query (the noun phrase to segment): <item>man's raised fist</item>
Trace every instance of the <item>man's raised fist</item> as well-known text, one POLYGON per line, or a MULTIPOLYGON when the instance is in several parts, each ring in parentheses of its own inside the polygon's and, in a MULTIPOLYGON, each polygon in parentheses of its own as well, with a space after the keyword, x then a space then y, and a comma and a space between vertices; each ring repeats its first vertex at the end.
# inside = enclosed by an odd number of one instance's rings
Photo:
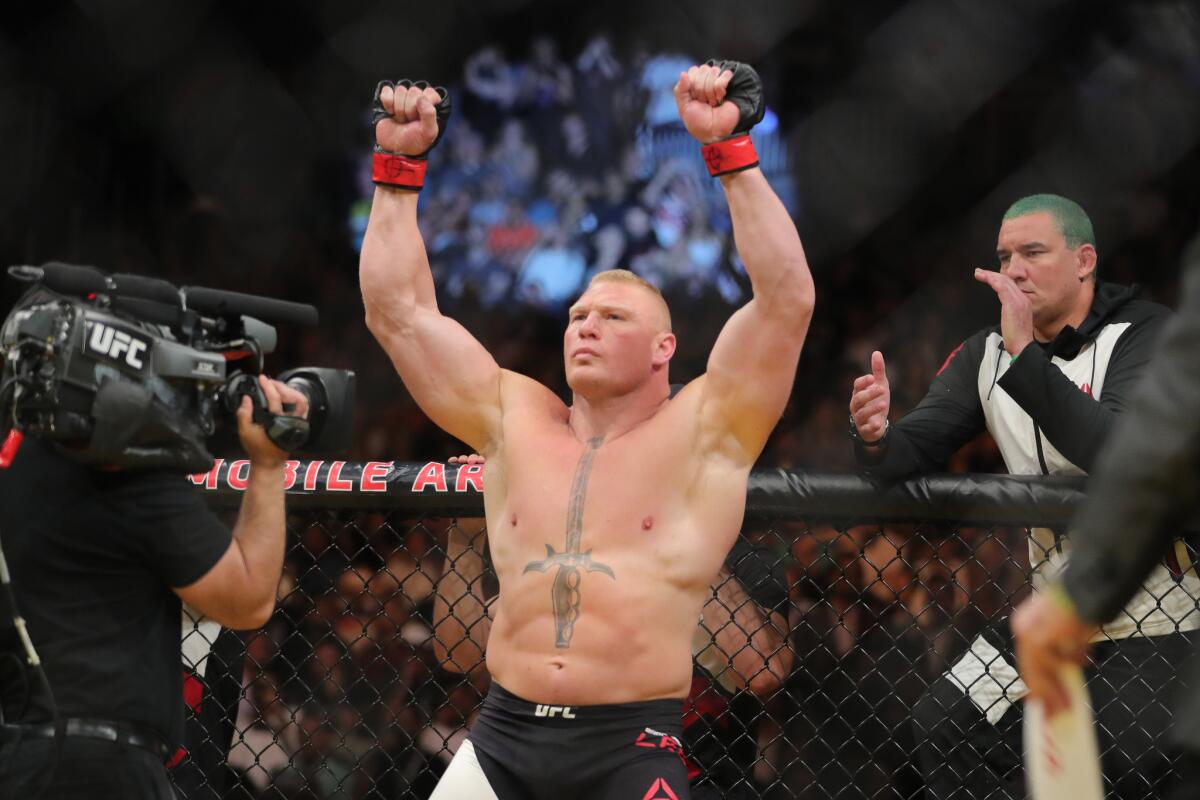
POLYGON ((711 60, 702 65, 693 66, 681 74, 674 88, 674 93, 681 119, 689 132, 703 144, 709 144, 736 134, 745 133, 762 119, 765 109, 763 101, 761 80, 754 68, 740 62, 711 60))
POLYGON ((397 82, 381 81, 376 88, 372 110, 377 152, 404 156, 411 159, 424 159, 443 133, 450 114, 450 99, 445 89, 434 87, 423 81, 416 82, 402 80, 397 82))

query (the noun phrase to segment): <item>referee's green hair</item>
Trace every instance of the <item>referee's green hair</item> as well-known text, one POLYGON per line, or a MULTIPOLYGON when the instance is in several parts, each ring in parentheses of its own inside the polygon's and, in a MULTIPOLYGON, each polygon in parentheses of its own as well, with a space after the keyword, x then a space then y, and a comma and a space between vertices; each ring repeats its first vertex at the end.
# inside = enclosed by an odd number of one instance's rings
POLYGON ((1084 244, 1096 245, 1092 222, 1087 214, 1079 204, 1063 196, 1052 194, 1036 194, 1021 198, 1011 205, 1002 217, 1005 221, 1030 214, 1044 212, 1050 214, 1070 249, 1075 249, 1084 244))

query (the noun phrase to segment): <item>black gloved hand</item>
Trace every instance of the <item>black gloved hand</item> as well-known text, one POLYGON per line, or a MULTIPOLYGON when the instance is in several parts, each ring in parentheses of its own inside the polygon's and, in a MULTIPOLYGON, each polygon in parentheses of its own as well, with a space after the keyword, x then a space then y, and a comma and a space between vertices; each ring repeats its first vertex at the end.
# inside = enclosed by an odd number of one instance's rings
POLYGON ((763 87, 761 79, 757 72, 749 65, 738 61, 711 59, 705 65, 719 67, 722 71, 729 70, 733 75, 726 89, 725 99, 733 103, 738 107, 740 114, 738 122, 730 135, 735 136, 746 133, 756 124, 761 121, 765 113, 765 104, 763 100, 763 87))
MULTIPOLYGON (((435 105, 438 131, 432 143, 419 153, 394 153, 383 148, 376 141, 374 151, 391 155, 402 155, 410 159, 425 160, 427 155, 444 135, 451 111, 451 101, 447 89, 440 87, 433 87, 442 99, 435 105)), ((423 90, 430 87, 429 82, 403 79, 395 82, 384 80, 379 82, 374 93, 371 122, 373 135, 376 126, 380 120, 395 116, 386 112, 381 99, 382 89, 387 86, 398 92, 405 91, 414 86, 423 90)))

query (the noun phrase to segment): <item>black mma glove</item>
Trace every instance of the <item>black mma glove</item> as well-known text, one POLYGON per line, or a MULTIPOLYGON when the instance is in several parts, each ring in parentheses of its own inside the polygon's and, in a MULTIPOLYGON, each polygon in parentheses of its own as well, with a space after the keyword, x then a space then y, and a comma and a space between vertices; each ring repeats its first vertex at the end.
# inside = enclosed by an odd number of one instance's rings
POLYGON ((720 71, 730 70, 733 74, 726 88, 725 100, 733 103, 739 110, 739 119, 730 136, 702 147, 702 154, 711 175, 716 176, 742 171, 757 166, 759 162, 749 135, 750 128, 762 120, 765 113, 762 82, 757 72, 747 64, 738 61, 710 59, 705 65, 719 67, 720 71))
POLYGON ((725 100, 735 103, 740 112, 739 120, 730 137, 747 132, 755 125, 763 119, 765 112, 765 104, 763 100, 763 88, 760 76, 750 65, 735 61, 710 59, 705 65, 719 67, 722 72, 728 70, 734 74, 726 88, 725 100))
MULTIPOLYGON (((418 192, 423 186, 427 163, 427 156, 443 135, 451 112, 451 101, 448 91, 442 87, 433 87, 442 98, 435 106, 438 131, 432 143, 422 153, 404 154, 387 151, 375 142, 372 170, 372 182, 418 192)), ((395 82, 384 80, 377 85, 372 104, 372 131, 380 120, 392 116, 384 109, 381 98, 382 89, 386 86, 395 89, 406 90, 414 86, 423 90, 431 86, 425 81, 402 80, 395 82)))

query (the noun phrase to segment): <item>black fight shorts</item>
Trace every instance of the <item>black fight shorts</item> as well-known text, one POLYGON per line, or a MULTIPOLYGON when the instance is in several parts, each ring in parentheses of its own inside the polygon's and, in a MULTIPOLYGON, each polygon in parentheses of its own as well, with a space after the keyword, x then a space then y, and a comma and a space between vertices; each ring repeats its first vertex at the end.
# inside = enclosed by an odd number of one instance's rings
POLYGON ((690 800, 686 768, 682 753, 682 700, 661 700, 612 705, 556 706, 527 702, 493 683, 466 741, 462 744, 430 800, 669 800, 690 800))

